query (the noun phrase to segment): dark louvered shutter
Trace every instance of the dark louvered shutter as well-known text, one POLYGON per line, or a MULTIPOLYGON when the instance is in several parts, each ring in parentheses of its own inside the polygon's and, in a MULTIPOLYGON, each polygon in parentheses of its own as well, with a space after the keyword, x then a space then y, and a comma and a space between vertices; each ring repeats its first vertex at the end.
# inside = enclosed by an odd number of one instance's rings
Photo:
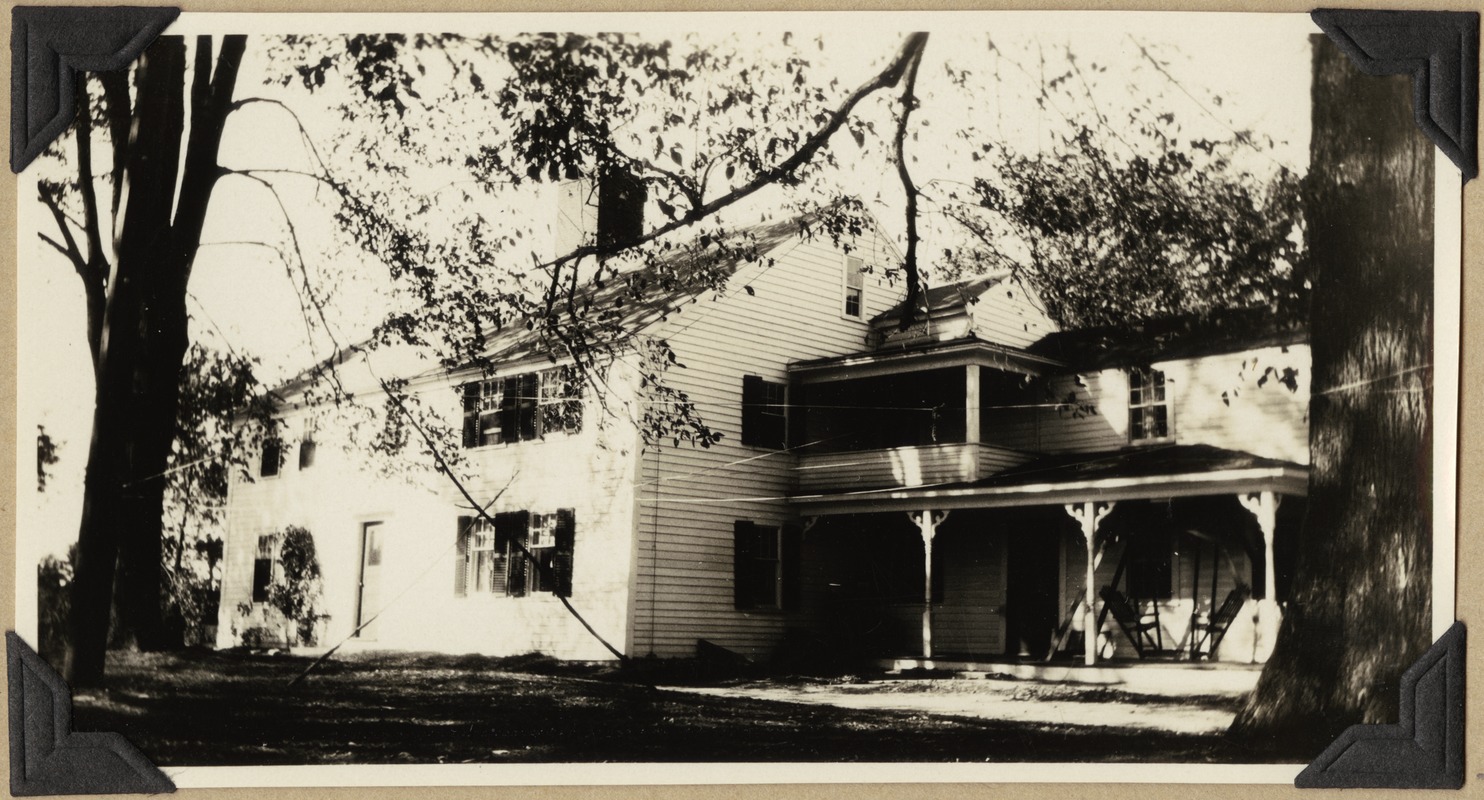
POLYGON ((529 373, 521 376, 518 382, 519 388, 519 420, 520 440, 525 441, 535 439, 537 435, 538 398, 540 391, 540 373, 529 373))
POLYGON ((571 597, 573 576, 575 540, 575 515, 573 509, 559 509, 556 513, 555 540, 551 566, 555 577, 554 593, 561 597, 571 597))
POLYGON ((474 381, 463 385, 463 447, 467 449, 479 446, 479 407, 481 388, 480 381, 474 381))
POLYGON ((518 441, 520 405, 521 383, 518 376, 512 376, 504 380, 504 392, 501 398, 500 414, 500 442, 506 442, 518 441))
POLYGON ((529 524, 529 513, 525 511, 499 513, 495 515, 496 529, 496 547, 502 551, 507 552, 505 589, 509 596, 518 597, 526 595, 528 559, 525 555, 529 524))
POLYGON ((755 564, 756 542, 757 537, 756 526, 750 521, 739 520, 734 522, 734 607, 740 610, 752 608, 753 604, 750 596, 751 578, 755 564))
POLYGON ((467 593, 467 584, 469 569, 469 541, 474 518, 467 516, 459 516, 457 520, 455 569, 454 578, 454 593, 456 597, 465 597, 467 593))
POLYGON ((780 554, 782 586, 782 608, 786 611, 797 611, 801 608, 802 588, 801 582, 802 530, 797 524, 785 524, 781 532, 780 554))
POLYGON ((618 168, 609 168, 600 177, 598 191, 598 205, 596 238, 598 246, 603 247, 631 242, 643 234, 644 210, 647 198, 647 188, 642 181, 618 168))
POLYGON ((745 445, 761 445, 760 436, 763 422, 761 414, 765 400, 764 382, 761 377, 753 375, 743 375, 743 382, 741 417, 741 443, 745 445))

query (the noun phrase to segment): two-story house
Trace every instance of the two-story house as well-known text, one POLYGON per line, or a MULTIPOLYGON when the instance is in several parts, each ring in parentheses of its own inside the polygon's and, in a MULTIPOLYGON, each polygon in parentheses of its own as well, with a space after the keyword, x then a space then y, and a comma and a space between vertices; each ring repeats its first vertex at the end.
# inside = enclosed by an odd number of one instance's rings
MULTIPOLYGON (((884 278, 899 253, 875 230, 842 241, 802 235, 795 220, 758 228, 763 259, 733 265, 720 292, 666 284, 630 324, 669 343, 682 365, 666 378, 724 438, 712 447, 645 443, 626 409, 647 401, 643 387, 618 363, 600 404, 565 363, 554 363, 518 330, 495 341, 496 373, 399 370, 426 405, 463 430, 463 453, 476 476, 465 488, 489 510, 493 525, 472 513, 468 499, 439 475, 404 480, 372 474, 301 409, 287 387, 282 441, 266 446, 256 479, 231 484, 218 646, 273 640, 281 626, 266 605, 282 531, 292 524, 311 531, 321 557, 324 591, 317 641, 358 647, 510 654, 537 651, 568 659, 611 659, 599 637, 628 656, 691 657, 701 641, 762 658, 788 643, 864 656, 1107 657, 1159 653, 1247 661, 1266 658, 1284 598, 1307 479, 1307 348, 1303 334, 1243 313, 1129 331, 1057 331, 1032 294, 1006 275, 930 289, 916 325, 900 331, 902 287, 884 278)), ((353 382, 359 360, 347 357, 340 369, 353 382)))

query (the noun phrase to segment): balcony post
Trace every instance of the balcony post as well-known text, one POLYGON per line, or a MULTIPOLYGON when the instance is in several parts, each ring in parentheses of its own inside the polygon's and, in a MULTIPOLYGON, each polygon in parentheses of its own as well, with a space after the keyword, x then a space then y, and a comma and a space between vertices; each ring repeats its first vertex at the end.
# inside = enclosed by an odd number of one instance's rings
POLYGON ((918 528, 924 545, 924 579, 921 642, 922 658, 927 659, 933 658, 932 639, 932 569, 933 565, 932 548, 937 528, 948 516, 950 512, 946 511, 935 514, 930 509, 919 512, 908 512, 908 516, 918 528))
POLYGON ((1269 490, 1257 493, 1239 494, 1238 501, 1256 518, 1263 536, 1265 561, 1263 582, 1263 597, 1257 605, 1253 659, 1254 663, 1265 663, 1273 650, 1281 620, 1281 611, 1276 600, 1275 537, 1276 513, 1281 497, 1269 490))
POLYGON ((966 380, 965 389, 965 400, 966 428, 965 443, 981 443, 981 425, 980 366, 976 364, 970 364, 965 367, 966 380))
POLYGON ((1097 530, 1102 521, 1113 508, 1115 503, 1087 501, 1082 503, 1065 504, 1064 510, 1079 523, 1086 547, 1086 569, 1083 606, 1084 612, 1084 665, 1091 666, 1096 663, 1097 645, 1097 629, 1095 571, 1097 564, 1095 543, 1097 530))

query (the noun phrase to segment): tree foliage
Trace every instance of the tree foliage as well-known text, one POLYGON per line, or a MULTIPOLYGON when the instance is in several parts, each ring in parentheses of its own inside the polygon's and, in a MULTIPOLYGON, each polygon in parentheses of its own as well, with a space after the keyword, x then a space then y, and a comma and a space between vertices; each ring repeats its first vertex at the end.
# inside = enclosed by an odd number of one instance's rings
POLYGON ((279 535, 277 567, 273 582, 268 589, 268 604, 284 618, 286 627, 285 642, 313 643, 315 624, 328 616, 319 612, 318 607, 322 593, 321 568, 313 538, 309 531, 299 526, 288 526, 279 535))
POLYGON ((1098 65, 1083 66, 1069 49, 1061 56, 1065 69, 1043 78, 1039 105, 1060 115, 1054 146, 1031 152, 1006 146, 982 130, 961 132, 970 178, 945 185, 935 195, 938 210, 971 235, 962 247, 943 250, 943 265, 950 276, 1009 270, 1035 287, 1053 320, 1068 328, 1128 324, 1177 315, 1200 314, 1223 309, 1264 307, 1291 321, 1307 313, 1308 290, 1298 175, 1285 166, 1264 163, 1271 145, 1245 130, 1221 137, 1187 131, 1173 111, 1161 108, 1153 99, 1133 105, 1115 120, 1102 109, 1084 74, 1098 65))

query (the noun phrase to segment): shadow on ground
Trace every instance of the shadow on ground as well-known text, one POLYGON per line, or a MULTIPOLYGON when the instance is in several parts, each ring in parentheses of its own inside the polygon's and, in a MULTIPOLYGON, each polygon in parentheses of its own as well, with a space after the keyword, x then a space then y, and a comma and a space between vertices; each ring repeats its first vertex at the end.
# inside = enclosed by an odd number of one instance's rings
MULTIPOLYGON (((1239 747, 1220 733, 1185 734, 1114 727, 1003 720, 896 709, 860 709, 686 693, 654 687, 665 678, 696 677, 693 670, 675 664, 655 671, 563 663, 539 656, 508 658, 381 653, 359 654, 329 661, 293 688, 288 683, 308 666, 310 658, 208 651, 161 654, 111 654, 107 688, 75 695, 75 729, 122 732, 160 766, 374 763, 591 762, 1103 761, 1249 763, 1277 760, 1268 754, 1239 747)), ((776 678, 776 686, 796 686, 829 678, 776 678)), ((715 684, 758 686, 756 674, 715 684)))

